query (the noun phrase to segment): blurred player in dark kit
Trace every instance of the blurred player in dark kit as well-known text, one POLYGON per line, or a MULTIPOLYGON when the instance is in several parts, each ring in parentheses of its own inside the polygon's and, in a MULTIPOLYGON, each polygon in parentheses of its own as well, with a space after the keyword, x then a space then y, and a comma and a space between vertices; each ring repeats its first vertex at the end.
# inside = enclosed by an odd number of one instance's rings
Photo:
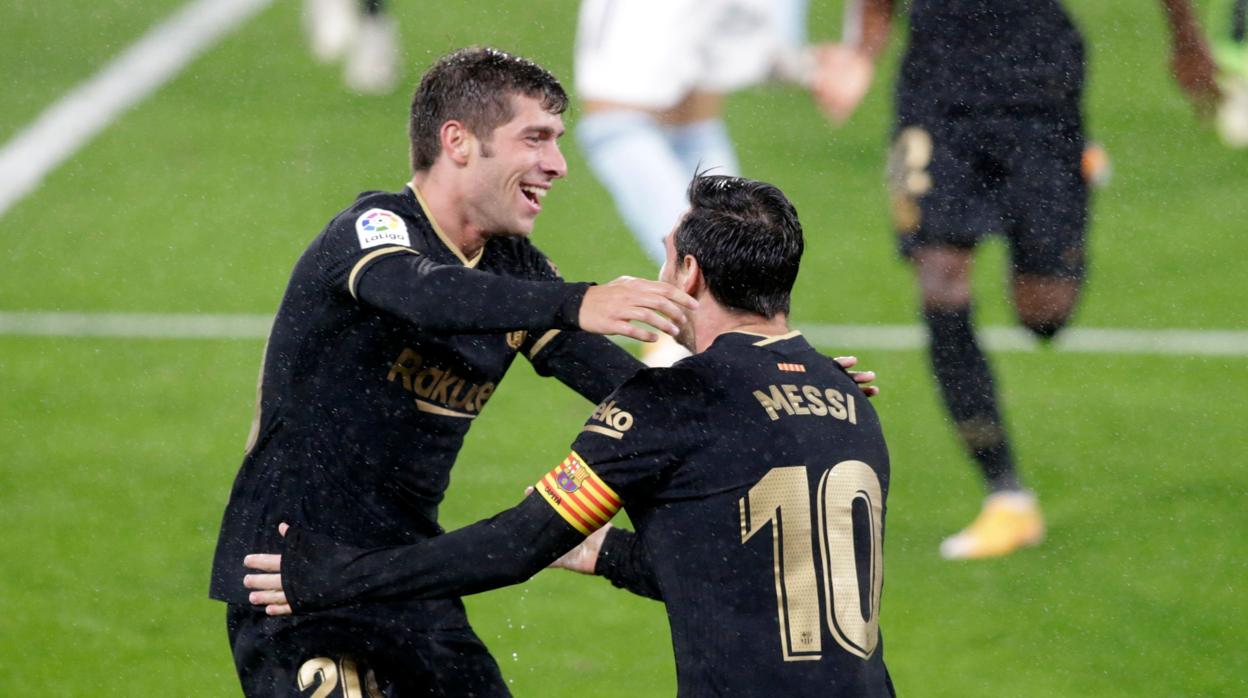
POLYGON ((891 464, 877 415, 852 377, 788 326, 789 301, 804 245, 796 210, 775 186, 731 176, 700 176, 689 186, 690 209, 664 241, 667 251, 661 277, 699 300, 677 339, 695 354, 672 367, 641 370, 597 407, 563 461, 537 482, 534 495, 495 517, 414 545, 364 549, 338 546, 326 537, 290 528, 285 555, 251 555, 248 566, 270 573, 250 576, 253 602, 279 615, 376 599, 430 598, 481 591, 523 581, 570 549, 581 562, 564 566, 595 570, 618 585, 664 602, 670 619, 680 696, 891 696, 894 692, 883 658, 879 619, 883 574, 882 550, 891 464), (595 534, 623 506, 637 527, 636 533, 615 529, 595 534))
MULTIPOLYGON (((952 559, 998 556, 1042 540, 1045 526, 1035 495, 1025 488, 1017 471, 993 378, 972 324, 971 270, 975 247, 986 234, 1001 233, 1008 239, 1013 302, 1019 321, 1043 341, 1052 338, 1069 321, 1085 277, 1085 235, 1088 219, 1088 185, 1082 173, 1085 145, 1081 106, 1085 61, 1082 37, 1057 0, 913 0, 909 7, 909 41, 896 87, 896 117, 889 171, 893 218, 901 253, 912 262, 916 274, 936 382, 960 438, 980 468, 990 493, 973 524, 941 543, 941 554, 952 559)), ((873 76, 874 62, 887 43, 895 0, 854 0, 847 8, 846 43, 823 52, 814 93, 833 120, 846 120, 866 93, 873 76)), ((1201 109, 1209 110, 1218 98, 1210 55, 1187 0, 1161 0, 1173 36, 1173 71, 1180 84, 1201 109)))
POLYGON ((553 375, 593 402, 600 401, 641 366, 633 357, 599 334, 614 333, 651 341, 656 334, 629 323, 640 320, 673 335, 693 299, 668 284, 625 277, 605 286, 563 282, 552 263, 528 239, 544 198, 567 167, 558 145, 567 98, 556 78, 532 62, 492 49, 466 49, 442 58, 425 75, 413 98, 410 123, 412 180, 399 193, 366 192, 332 220, 296 263, 267 344, 258 392, 257 414, 222 523, 212 574, 211 597, 228 602, 228 631, 238 672, 247 696, 300 695, 314 687, 385 691, 386 695, 507 696, 497 665, 473 632, 458 599, 362 605, 291 619, 273 619, 251 609, 242 583, 244 554, 280 544, 274 528, 282 520, 361 546, 402 545, 440 534, 437 512, 464 437, 516 356, 522 353, 540 375, 553 375))

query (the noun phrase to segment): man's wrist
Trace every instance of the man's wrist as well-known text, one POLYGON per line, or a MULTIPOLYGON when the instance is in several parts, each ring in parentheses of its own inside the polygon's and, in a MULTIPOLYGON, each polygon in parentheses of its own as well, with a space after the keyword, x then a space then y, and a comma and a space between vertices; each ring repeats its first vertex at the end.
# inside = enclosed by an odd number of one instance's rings
POLYGON ((586 293, 593 283, 585 282, 571 282, 565 284, 567 291, 556 315, 557 327, 551 329, 563 329, 574 330, 581 329, 579 321, 580 310, 586 293))

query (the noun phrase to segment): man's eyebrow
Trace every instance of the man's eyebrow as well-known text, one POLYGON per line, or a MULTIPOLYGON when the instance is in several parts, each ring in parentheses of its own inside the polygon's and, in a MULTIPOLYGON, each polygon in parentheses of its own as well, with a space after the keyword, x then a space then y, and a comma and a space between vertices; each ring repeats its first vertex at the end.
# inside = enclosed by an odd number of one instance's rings
POLYGON ((567 130, 563 128, 557 129, 553 128, 555 127, 534 125, 525 128, 523 132, 527 135, 531 133, 544 136, 551 136, 558 137, 563 135, 567 130))

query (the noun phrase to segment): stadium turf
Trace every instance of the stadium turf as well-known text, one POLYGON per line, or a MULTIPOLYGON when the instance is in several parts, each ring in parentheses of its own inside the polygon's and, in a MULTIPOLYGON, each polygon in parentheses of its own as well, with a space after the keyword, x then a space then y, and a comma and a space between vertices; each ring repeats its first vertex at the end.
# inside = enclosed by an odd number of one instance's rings
MULTIPOLYGON (((1051 527, 1046 545, 999 561, 953 564, 938 559, 936 544, 974 516, 980 487, 944 422, 921 352, 825 348, 858 354, 881 375, 880 408, 893 455, 882 625, 888 662, 902 696, 1248 695, 1245 519, 1244 434, 1239 406, 1248 388, 1248 357, 1198 358, 1042 352, 994 355, 1024 474, 1040 494, 1051 527)), ((206 599, 207 575, 219 520, 251 417, 261 341, 0 337, 0 695, 237 695, 220 605, 206 599)), ((406 176, 406 94, 369 100, 342 91, 337 70, 312 63, 299 37, 297 1, 274 4, 111 127, 0 218, 7 263, 0 277, 0 311, 267 313, 274 309, 291 265, 308 238, 360 189, 400 187, 406 176)), ((1103 0, 1069 3, 1090 44, 1089 127, 1114 157, 1115 178, 1096 201, 1089 287, 1077 324, 1093 327, 1247 329, 1244 226, 1248 216, 1248 152, 1230 152, 1194 120, 1166 72, 1166 43, 1159 9, 1103 0)), ((797 202, 810 242, 795 301, 796 323, 908 324, 914 317, 912 279, 893 255, 882 178, 890 80, 882 80, 847 128, 827 129, 803 95, 775 88, 752 91, 732 98, 729 117, 747 174, 779 183, 797 202)), ((520 696, 670 696, 674 677, 665 617, 659 605, 569 573, 544 573, 523 586, 469 598, 470 616, 520 696)), ((6 89, 0 100, 1 141, 180 3, 71 2, 0 5, 6 89)), ((518 363, 469 438, 443 510, 444 525, 458 527, 513 503, 525 487, 562 456, 590 405, 518 363)), ((568 78, 576 4, 569 0, 398 6, 411 82, 434 57, 461 44, 486 43, 521 52, 568 78)), ((572 279, 652 274, 569 138, 565 145, 573 175, 547 198, 535 239, 572 279)), ((980 318, 993 325, 1008 322, 999 245, 991 245, 976 270, 980 318)), ((811 28, 817 38, 836 34, 840 4, 815 1, 811 28)))

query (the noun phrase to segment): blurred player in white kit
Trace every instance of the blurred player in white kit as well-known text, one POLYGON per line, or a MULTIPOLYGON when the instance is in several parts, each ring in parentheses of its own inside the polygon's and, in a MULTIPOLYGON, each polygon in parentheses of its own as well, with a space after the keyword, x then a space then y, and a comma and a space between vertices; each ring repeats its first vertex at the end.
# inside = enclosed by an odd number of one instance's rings
MULTIPOLYGON (((773 80, 806 85, 815 66, 814 51, 805 43, 807 0, 585 0, 581 4, 574 59, 575 87, 584 107, 575 134, 593 172, 610 193, 630 230, 657 266, 664 260, 663 238, 688 206, 684 193, 696 169, 719 175, 740 175, 738 159, 721 115, 726 94, 773 80)), ((688 354, 671 340, 644 356, 649 365, 668 365, 688 354)))

